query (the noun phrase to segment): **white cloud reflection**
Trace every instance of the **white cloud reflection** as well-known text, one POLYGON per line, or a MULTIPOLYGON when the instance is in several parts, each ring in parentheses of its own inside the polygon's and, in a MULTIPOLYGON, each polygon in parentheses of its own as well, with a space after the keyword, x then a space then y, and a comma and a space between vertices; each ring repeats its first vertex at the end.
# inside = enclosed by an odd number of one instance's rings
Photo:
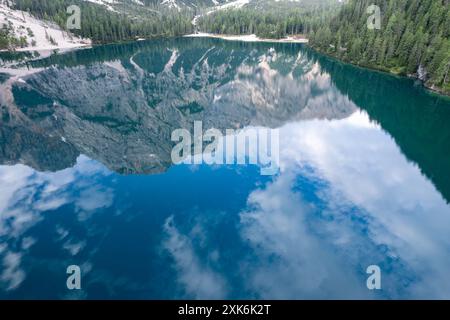
MULTIPOLYGON (((185 235, 174 225, 174 216, 167 219, 163 227, 163 248, 170 254, 176 274, 176 279, 188 297, 214 299, 227 298, 233 289, 232 280, 240 277, 247 294, 266 299, 337 298, 450 298, 450 285, 447 274, 450 267, 450 208, 430 181, 422 175, 419 168, 405 158, 391 137, 385 133, 362 112, 351 113, 357 107, 333 85, 329 75, 321 72, 319 64, 303 66, 306 70, 302 77, 293 81, 293 70, 284 75, 272 68, 277 59, 276 55, 261 58, 256 68, 243 65, 234 80, 216 90, 217 98, 207 112, 215 113, 220 108, 222 113, 238 114, 235 109, 243 110, 246 105, 256 105, 253 121, 263 125, 273 126, 285 122, 281 105, 300 110, 291 120, 321 118, 287 124, 280 129, 280 174, 264 186, 251 192, 246 207, 240 211, 239 239, 251 248, 250 254, 240 248, 218 248, 203 230, 208 230, 208 220, 202 220, 185 235), (375 294, 365 289, 366 267, 372 264, 380 264, 383 274, 381 292, 375 294), (218 264, 227 256, 237 257, 236 277, 220 273, 211 261, 218 264), (193 237, 201 242, 204 250, 198 250, 193 237), (229 255, 219 250, 230 250, 236 254, 229 255), (209 251, 210 257, 205 258, 201 251, 209 251), (322 120, 348 117, 342 120, 322 120)), ((95 181, 109 172, 96 162, 80 156, 75 167, 55 173, 40 173, 21 165, 0 167, 0 289, 16 290, 26 278, 24 255, 39 239, 30 238, 27 231, 42 219, 44 211, 55 210, 72 203, 80 221, 88 219, 94 211, 113 205, 114 191, 95 181)), ((77 255, 89 245, 78 239, 62 226, 56 226, 60 246, 72 255, 77 255)), ((114 275, 102 275, 107 283, 115 282, 114 275)), ((308 61, 299 56, 296 62, 300 67, 308 61)), ((129 279, 120 279, 120 284, 128 283, 129 279)), ((94 268, 88 261, 88 270, 94 268)))
MULTIPOLYGON (((224 299, 227 293, 226 284, 224 278, 207 265, 202 263, 200 258, 197 254, 189 237, 180 233, 174 224, 173 215, 165 221, 164 229, 166 238, 163 244, 164 248, 169 252, 175 263, 176 271, 178 275, 178 282, 182 285, 188 296, 197 299, 224 299)), ((198 230, 192 230, 194 234, 198 230)))
MULTIPOLYGON (((0 166, 0 238, 3 242, 0 257, 3 268, 0 269, 0 287, 7 291, 17 289, 26 277, 26 272, 22 264, 23 256, 38 240, 26 235, 29 230, 44 218, 43 214, 49 211, 56 210, 64 205, 73 203, 77 209, 79 216, 87 216, 97 209, 111 205, 113 196, 111 189, 103 188, 92 182, 93 177, 109 175, 108 171, 99 164, 81 155, 74 167, 53 173, 40 173, 24 165, 0 166)), ((72 238, 60 245, 72 255, 79 253, 85 246, 84 242, 77 241, 72 238)))
POLYGON ((285 173, 263 190, 254 191, 249 198, 249 210, 241 213, 242 231, 242 237, 250 242, 257 256, 258 262, 250 267, 247 275, 249 279, 250 290, 255 292, 257 296, 264 299, 341 298, 361 298, 368 295, 363 289, 363 284, 358 282, 353 272, 345 272, 353 267, 346 263, 344 257, 335 254, 332 247, 318 237, 309 229, 308 220, 313 213, 313 209, 303 202, 299 193, 292 191, 293 176, 285 173))
MULTIPOLYGON (((250 193, 246 207, 240 213, 240 239, 251 248, 250 256, 243 251, 235 265, 240 265, 236 271, 241 278, 248 296, 267 299, 356 298, 361 299, 384 298, 450 298, 450 284, 447 280, 447 271, 450 266, 450 238, 448 232, 450 225, 450 208, 431 182, 422 174, 419 167, 407 160, 392 138, 384 132, 378 124, 371 122, 366 113, 358 111, 343 120, 310 120, 287 124, 280 129, 280 161, 281 173, 268 183, 250 193), (366 287, 366 268, 374 263, 382 268, 382 291, 369 291, 366 287)), ((166 238, 164 245, 174 259, 179 281, 190 298, 219 298, 228 295, 227 286, 233 287, 229 274, 221 274, 202 262, 202 254, 192 243, 192 234, 183 235, 169 218, 164 227, 166 238)), ((213 240, 202 234, 202 241, 209 250, 215 247, 213 240)), ((208 230, 208 220, 204 220, 199 229, 208 230)), ((216 252, 218 257, 227 256, 226 252, 216 252)))
POLYGON ((450 298, 450 283, 446 280, 450 262, 450 238, 448 232, 450 225, 450 208, 431 182, 421 174, 420 169, 405 158, 392 139, 375 124, 370 122, 366 114, 358 112, 347 119, 332 122, 315 120, 285 125, 280 131, 281 147, 281 175, 263 189, 254 191, 249 198, 249 208, 242 213, 242 233, 261 258, 261 265, 251 270, 254 288, 261 296, 269 298, 322 297, 344 298, 350 296, 365 297, 359 290, 364 283, 364 269, 371 264, 380 264, 384 272, 382 297, 395 298, 450 298), (315 195, 318 199, 308 201, 303 198, 317 183, 315 195), (300 177, 310 180, 307 187, 302 188, 298 181, 300 177), (359 275, 359 283, 354 279, 359 275))

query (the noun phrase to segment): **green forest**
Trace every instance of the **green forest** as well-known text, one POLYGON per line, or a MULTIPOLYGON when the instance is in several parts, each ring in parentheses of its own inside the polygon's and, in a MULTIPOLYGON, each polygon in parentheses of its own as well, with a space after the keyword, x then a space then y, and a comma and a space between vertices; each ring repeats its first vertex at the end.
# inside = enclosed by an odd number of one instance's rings
POLYGON ((239 9, 230 9, 217 11, 205 14, 198 20, 198 26, 200 31, 218 34, 231 34, 235 35, 254 34, 263 38, 281 38, 292 35, 303 35, 308 34, 313 31, 326 24, 336 14, 341 6, 336 0, 303 0, 296 2, 270 2, 262 0, 239 9))
POLYGON ((65 29, 68 15, 65 10, 72 5, 77 5, 81 8, 82 17, 81 30, 70 30, 75 34, 84 37, 90 38, 96 43, 107 43, 134 39, 140 37, 171 36, 177 36, 187 34, 193 32, 193 27, 191 23, 192 17, 192 13, 184 11, 170 10, 164 7, 146 7, 146 19, 136 19, 123 14, 118 13, 107 10, 105 7, 79 0, 16 0, 14 8, 29 12, 39 18, 56 22, 61 28, 65 29))
POLYGON ((309 35, 311 45, 320 51, 354 64, 403 75, 421 73, 428 87, 450 94, 450 0, 350 0, 348 4, 343 7, 338 14, 327 23, 309 35), (367 25, 370 15, 366 10, 372 4, 378 5, 381 10, 381 22, 380 29, 369 29, 367 25))
POLYGON ((245 8, 233 10, 224 10, 216 12, 212 14, 206 15, 199 19, 198 26, 201 31, 218 34, 232 34, 236 35, 251 34, 255 34, 260 37, 267 38, 282 38, 290 35, 307 34, 325 24, 331 18, 332 10, 316 9, 307 9, 301 8, 293 8, 289 10, 278 10, 256 11, 250 8, 245 8))

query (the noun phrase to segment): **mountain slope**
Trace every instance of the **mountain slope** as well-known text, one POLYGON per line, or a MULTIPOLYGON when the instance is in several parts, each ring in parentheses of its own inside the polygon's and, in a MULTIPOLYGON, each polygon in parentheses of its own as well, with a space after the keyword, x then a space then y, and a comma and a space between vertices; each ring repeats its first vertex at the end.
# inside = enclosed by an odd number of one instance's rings
POLYGON ((270 0, 240 0, 235 2, 234 6, 229 3, 219 6, 217 6, 196 18, 195 23, 198 31, 217 34, 225 34, 242 35, 255 34, 260 37, 265 38, 281 38, 291 35, 305 34, 317 29, 332 17, 337 11, 341 7, 341 3, 336 0, 300 0, 296 1, 282 0, 278 1, 270 0))
POLYGON ((49 19, 53 21, 62 28, 66 28, 66 23, 68 16, 66 11, 69 6, 76 5, 80 7, 82 17, 80 30, 70 30, 76 35, 92 39, 96 43, 108 43, 117 41, 132 40, 143 37, 146 38, 158 36, 176 36, 191 33, 193 28, 191 22, 194 13, 183 10, 173 10, 161 5, 156 7, 132 0, 93 0, 89 1, 85 0, 15 0, 12 7, 17 10, 27 11, 34 15, 37 19, 49 19))
POLYGON ((22 11, 12 9, 0 3, 0 24, 3 25, 2 32, 2 36, 0 36, 0 49, 9 49, 16 48, 21 51, 38 50, 47 50, 72 48, 89 45, 90 39, 82 39, 66 32, 53 23, 39 20, 29 14, 22 11))

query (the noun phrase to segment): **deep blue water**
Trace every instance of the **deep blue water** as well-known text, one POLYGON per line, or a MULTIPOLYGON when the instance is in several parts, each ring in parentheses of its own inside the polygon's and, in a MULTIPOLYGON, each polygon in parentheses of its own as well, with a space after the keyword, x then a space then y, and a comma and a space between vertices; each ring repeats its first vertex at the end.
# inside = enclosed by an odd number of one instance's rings
POLYGON ((450 298, 450 205, 450 99, 427 93, 418 83, 338 63, 298 45, 240 43, 201 39, 175 39, 99 47, 55 56, 25 64, 19 64, 12 81, 4 80, 1 87, 0 174, 0 298, 5 299, 261 299, 383 299, 450 298), (261 175, 258 165, 172 165, 170 133, 175 128, 188 128, 199 119, 209 128, 278 128, 280 137, 280 172, 272 176, 261 175), (68 290, 66 267, 77 264, 82 269, 81 290, 68 290), (368 290, 366 267, 377 264, 382 271, 381 290, 368 290))

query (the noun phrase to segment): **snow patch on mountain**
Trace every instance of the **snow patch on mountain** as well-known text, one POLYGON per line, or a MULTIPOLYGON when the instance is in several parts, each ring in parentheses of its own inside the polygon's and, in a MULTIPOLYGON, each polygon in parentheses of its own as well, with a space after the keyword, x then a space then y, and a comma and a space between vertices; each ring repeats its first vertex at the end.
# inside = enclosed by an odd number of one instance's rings
POLYGON ((215 11, 227 9, 237 9, 241 8, 247 4, 250 3, 250 0, 237 0, 229 2, 228 3, 216 6, 213 10, 215 11))
POLYGON ((116 11, 112 6, 112 4, 114 4, 118 2, 114 0, 85 0, 83 1, 90 2, 96 4, 105 6, 108 10, 112 11, 116 11))
MULTIPOLYGON (((117 5, 125 3, 127 1, 121 0, 85 0, 83 1, 88 2, 96 4, 105 6, 109 11, 118 12, 114 7, 114 5, 117 5)), ((142 6, 146 5, 140 0, 130 0, 127 2, 141 6, 142 6)))
MULTIPOLYGON (((238 0, 230 1, 224 4, 220 4, 215 0, 213 0, 216 5, 209 10, 205 13, 207 15, 209 15, 218 11, 222 10, 233 9, 237 9, 241 8, 250 3, 251 0, 238 0)), ((194 17, 191 23, 195 26, 197 26, 197 22, 199 18, 203 16, 204 14, 199 14, 194 17)))
POLYGON ((0 26, 6 25, 11 27, 16 38, 22 38, 26 39, 26 43, 22 47, 17 49, 17 51, 37 51, 61 49, 68 49, 92 45, 90 39, 83 39, 75 36, 59 28, 56 24, 38 19, 26 12, 12 9, 1 2, 0 7, 0 26))
POLYGON ((164 0, 160 3, 163 5, 166 5, 167 7, 172 9, 173 8, 177 9, 179 11, 181 10, 180 6, 177 4, 176 0, 164 0))

